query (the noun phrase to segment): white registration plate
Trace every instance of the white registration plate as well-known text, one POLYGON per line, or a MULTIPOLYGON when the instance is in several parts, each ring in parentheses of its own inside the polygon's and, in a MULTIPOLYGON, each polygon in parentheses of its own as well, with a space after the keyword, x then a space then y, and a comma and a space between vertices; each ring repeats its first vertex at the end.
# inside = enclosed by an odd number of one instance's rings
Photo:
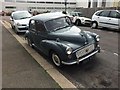
POLYGON ((90 45, 76 52, 76 57, 79 58, 89 53, 94 50, 94 44, 90 45))

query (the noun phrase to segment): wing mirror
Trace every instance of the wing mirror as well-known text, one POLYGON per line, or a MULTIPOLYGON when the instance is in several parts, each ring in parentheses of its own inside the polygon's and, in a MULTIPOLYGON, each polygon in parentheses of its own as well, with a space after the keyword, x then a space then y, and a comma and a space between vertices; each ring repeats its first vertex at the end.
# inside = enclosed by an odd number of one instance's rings
POLYGON ((13 21, 12 17, 11 19, 10 17, 10 21, 13 21))

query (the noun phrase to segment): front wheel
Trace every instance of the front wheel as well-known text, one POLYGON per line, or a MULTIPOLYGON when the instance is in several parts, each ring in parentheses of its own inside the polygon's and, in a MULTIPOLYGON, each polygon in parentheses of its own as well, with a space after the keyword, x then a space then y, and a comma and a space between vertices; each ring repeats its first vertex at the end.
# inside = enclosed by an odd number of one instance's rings
POLYGON ((91 28, 98 28, 98 23, 97 22, 93 22, 91 28))
POLYGON ((81 25, 81 21, 79 19, 75 21, 75 25, 77 26, 81 25))
POLYGON ((58 56, 59 55, 54 52, 50 52, 52 53, 50 55, 53 62, 57 67, 61 67, 62 65, 60 57, 58 56))

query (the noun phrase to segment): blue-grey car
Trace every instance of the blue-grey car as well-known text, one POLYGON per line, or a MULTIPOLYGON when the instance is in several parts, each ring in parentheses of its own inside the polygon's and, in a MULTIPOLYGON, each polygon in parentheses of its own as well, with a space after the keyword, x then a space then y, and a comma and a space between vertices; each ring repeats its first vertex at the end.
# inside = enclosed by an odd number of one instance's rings
POLYGON ((56 66, 60 66, 64 64, 66 65, 70 65, 78 63, 89 58, 99 52, 100 52, 100 48, 99 43, 100 38, 98 34, 92 33, 88 31, 84 31, 75 26, 71 23, 71 19, 67 16, 61 13, 45 13, 47 14, 42 14, 34 16, 30 19, 29 25, 29 29, 30 30, 26 31, 25 37, 29 45, 29 46, 33 46, 37 48, 39 50, 46 55, 50 56, 53 62, 56 66))

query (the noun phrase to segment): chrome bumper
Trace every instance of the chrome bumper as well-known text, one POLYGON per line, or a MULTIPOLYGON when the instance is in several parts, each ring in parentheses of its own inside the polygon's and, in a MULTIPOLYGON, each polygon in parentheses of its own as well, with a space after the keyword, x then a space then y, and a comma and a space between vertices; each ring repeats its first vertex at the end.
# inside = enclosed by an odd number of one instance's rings
POLYGON ((63 61, 62 60, 62 64, 69 65, 75 64, 80 62, 94 55, 100 51, 98 50, 96 51, 95 51, 92 53, 84 57, 73 62, 68 63, 63 61))

